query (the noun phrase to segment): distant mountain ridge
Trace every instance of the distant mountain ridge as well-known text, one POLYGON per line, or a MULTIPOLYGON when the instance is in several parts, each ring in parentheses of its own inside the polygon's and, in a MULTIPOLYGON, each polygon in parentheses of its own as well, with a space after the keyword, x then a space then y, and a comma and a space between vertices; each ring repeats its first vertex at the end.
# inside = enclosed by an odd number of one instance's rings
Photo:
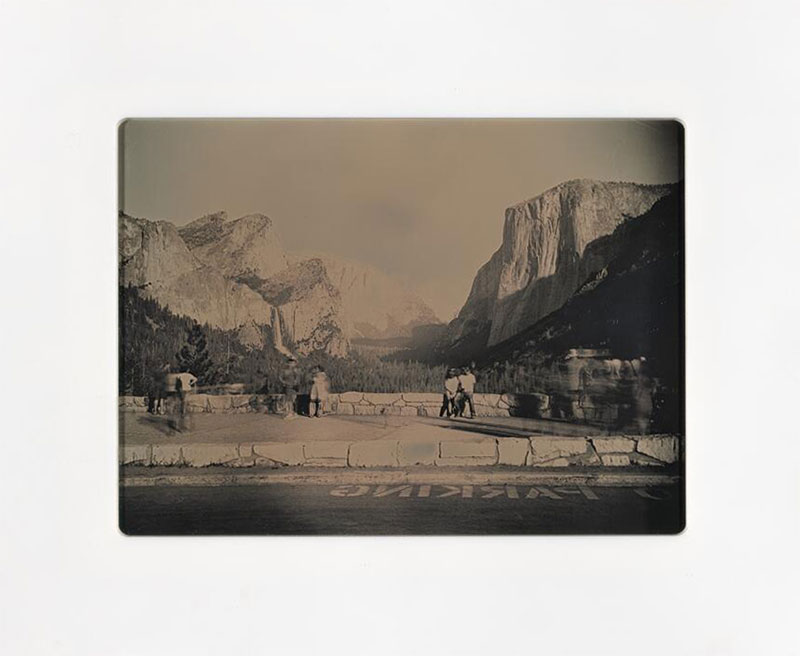
POLYGON ((373 339, 390 339, 396 337, 409 337, 417 326, 441 323, 435 313, 426 303, 399 281, 373 266, 343 258, 320 253, 296 254, 298 259, 311 258, 320 261, 333 285, 340 293, 345 314, 351 324, 348 331, 349 336, 373 339))
POLYGON ((121 213, 119 220, 119 259, 120 283, 133 285, 177 314, 184 314, 200 322, 227 329, 238 328, 242 340, 255 346, 263 344, 261 327, 270 327, 278 349, 287 352, 292 348, 301 354, 322 350, 334 355, 347 355, 351 338, 407 336, 415 326, 439 322, 434 313, 422 300, 389 276, 372 267, 326 255, 307 257, 286 252, 270 218, 262 214, 250 214, 231 221, 224 212, 216 212, 199 218, 178 229, 172 223, 131 217, 121 213))

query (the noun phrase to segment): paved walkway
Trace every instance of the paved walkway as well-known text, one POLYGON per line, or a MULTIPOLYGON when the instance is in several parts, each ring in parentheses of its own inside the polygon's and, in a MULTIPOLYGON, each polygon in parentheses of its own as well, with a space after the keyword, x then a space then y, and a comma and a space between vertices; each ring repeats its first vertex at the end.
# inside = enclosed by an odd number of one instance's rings
POLYGON ((466 441, 487 437, 523 437, 537 433, 569 435, 590 435, 602 432, 586 426, 557 422, 519 418, 440 419, 436 418, 410 417, 327 416, 316 420, 304 416, 288 422, 279 416, 253 413, 233 414, 200 413, 190 416, 191 430, 183 432, 174 431, 169 425, 167 417, 123 410, 119 412, 120 441, 127 445, 167 443, 212 443, 229 444, 245 442, 345 441, 394 440, 429 442, 434 441, 466 441))

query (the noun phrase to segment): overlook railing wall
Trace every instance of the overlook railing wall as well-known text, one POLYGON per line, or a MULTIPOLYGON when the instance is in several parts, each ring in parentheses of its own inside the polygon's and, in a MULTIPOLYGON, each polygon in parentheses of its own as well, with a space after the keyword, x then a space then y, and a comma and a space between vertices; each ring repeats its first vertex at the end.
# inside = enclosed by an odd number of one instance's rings
MULTIPOLYGON (((647 433, 649 417, 633 404, 580 394, 492 394, 476 393, 473 398, 477 417, 521 417, 566 420, 610 428, 619 428, 641 433, 647 433)), ((350 392, 330 394, 325 412, 337 415, 423 417, 438 417, 442 403, 442 395, 434 393, 402 392, 392 393, 350 392)), ((190 394, 187 400, 189 411, 193 413, 256 413, 279 414, 285 411, 285 400, 283 394, 190 394)), ((121 408, 137 411, 147 411, 147 397, 121 396, 118 401, 121 408)), ((309 395, 300 395, 298 399, 301 413, 308 411, 309 395)))

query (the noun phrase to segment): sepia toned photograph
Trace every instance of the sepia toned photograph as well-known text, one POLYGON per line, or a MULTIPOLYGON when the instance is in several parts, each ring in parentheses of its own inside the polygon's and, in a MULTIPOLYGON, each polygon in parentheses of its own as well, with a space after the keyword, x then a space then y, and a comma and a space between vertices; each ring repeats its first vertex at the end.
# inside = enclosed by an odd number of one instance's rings
POLYGON ((407 535, 676 534, 685 528, 685 321, 684 129, 675 119, 128 119, 119 125, 118 323, 119 524, 127 535, 407 535))

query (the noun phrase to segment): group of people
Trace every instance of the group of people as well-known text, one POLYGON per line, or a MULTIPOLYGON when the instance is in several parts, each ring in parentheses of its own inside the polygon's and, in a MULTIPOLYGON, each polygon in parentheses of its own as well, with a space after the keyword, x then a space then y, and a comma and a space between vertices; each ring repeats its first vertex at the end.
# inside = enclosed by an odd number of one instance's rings
POLYGON ((444 384, 443 400, 439 416, 456 417, 463 417, 468 405, 470 412, 469 419, 476 417, 473 398, 476 382, 475 365, 473 361, 469 367, 455 368, 448 368, 444 384))
POLYGON ((284 390, 286 407, 284 415, 285 419, 290 420, 294 419, 300 415, 298 404, 298 395, 303 387, 309 387, 309 403, 308 417, 318 418, 324 415, 327 408, 327 404, 330 391, 330 380, 323 367, 319 365, 313 366, 306 381, 295 356, 290 356, 285 367, 281 373, 280 380, 284 390))

